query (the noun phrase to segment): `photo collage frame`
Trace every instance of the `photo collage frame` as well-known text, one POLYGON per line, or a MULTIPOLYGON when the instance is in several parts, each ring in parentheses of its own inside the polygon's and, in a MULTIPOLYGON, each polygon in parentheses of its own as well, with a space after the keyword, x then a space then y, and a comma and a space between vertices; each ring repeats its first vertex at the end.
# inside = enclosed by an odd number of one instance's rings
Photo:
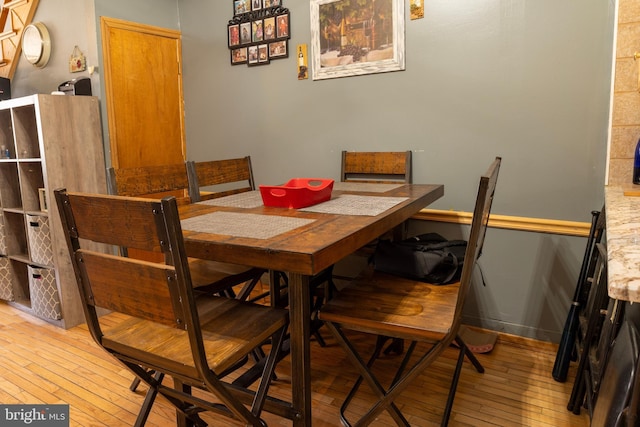
POLYGON ((289 57, 288 41, 290 37, 290 11, 282 6, 282 0, 233 0, 234 14, 233 19, 229 21, 227 31, 231 65, 247 64, 248 66, 265 65, 272 60, 289 57))

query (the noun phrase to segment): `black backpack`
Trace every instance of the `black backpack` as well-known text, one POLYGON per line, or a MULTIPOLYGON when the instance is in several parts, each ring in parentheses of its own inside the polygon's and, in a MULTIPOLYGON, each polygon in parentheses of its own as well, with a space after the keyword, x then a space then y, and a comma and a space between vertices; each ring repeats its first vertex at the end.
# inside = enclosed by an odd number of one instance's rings
POLYGON ((461 274, 467 244, 466 240, 448 240, 437 233, 427 233, 396 242, 387 240, 380 240, 377 245, 373 257, 374 270, 412 279, 439 285, 450 283, 459 279, 461 274))

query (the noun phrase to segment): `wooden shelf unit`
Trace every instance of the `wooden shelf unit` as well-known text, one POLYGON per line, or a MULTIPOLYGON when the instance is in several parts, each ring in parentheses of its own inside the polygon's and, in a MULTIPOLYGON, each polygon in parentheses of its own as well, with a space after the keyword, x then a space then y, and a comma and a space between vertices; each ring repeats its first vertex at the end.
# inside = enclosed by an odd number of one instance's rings
POLYGON ((0 147, 9 148, 9 158, 0 157, 0 297, 16 307, 60 327, 69 328, 85 321, 65 240, 54 199, 53 189, 65 187, 70 191, 106 193, 106 178, 101 126, 98 102, 96 97, 82 96, 32 95, 0 102, 0 147), (44 191, 48 209, 41 207, 41 191, 44 191))

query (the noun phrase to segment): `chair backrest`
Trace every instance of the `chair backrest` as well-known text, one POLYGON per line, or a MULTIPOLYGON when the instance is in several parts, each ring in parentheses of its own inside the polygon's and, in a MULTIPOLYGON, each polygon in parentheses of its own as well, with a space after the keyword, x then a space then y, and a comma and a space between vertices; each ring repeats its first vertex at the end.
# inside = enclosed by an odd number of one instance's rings
POLYGON ((255 185, 250 156, 240 158, 206 161, 200 162, 188 161, 187 165, 190 187, 190 195, 193 202, 211 199, 233 194, 255 190, 255 185))
POLYGON ((163 165, 127 168, 120 168, 116 169, 112 167, 108 168, 107 173, 108 185, 110 194, 123 196, 150 197, 159 199, 171 195, 176 197, 178 204, 186 204, 190 202, 189 191, 189 184, 186 163, 178 163, 180 164, 163 165))
POLYGON ((491 209, 499 171, 501 164, 501 157, 496 157, 485 174, 481 176, 474 210, 472 218, 471 227, 465 255, 463 268, 460 281, 460 288, 456 308, 455 321, 456 325, 450 330, 457 331, 462 317, 462 311, 465 299, 471 284, 473 273, 475 269, 476 263, 482 252, 486 231, 491 209))
POLYGON ((342 151, 341 182, 372 182, 395 183, 412 183, 412 151, 398 152, 354 152, 342 151))
MULTIPOLYGON (((200 331, 195 306, 187 258, 184 246, 175 197, 168 197, 161 200, 92 194, 72 193, 57 189, 55 195, 89 330, 98 344, 103 346, 103 334, 97 308, 120 313, 140 319, 170 326, 179 330, 195 328, 196 334, 200 331), (164 254, 162 262, 143 261, 119 255, 113 248, 121 246, 164 254)), ((154 357, 141 352, 139 357, 154 357)))

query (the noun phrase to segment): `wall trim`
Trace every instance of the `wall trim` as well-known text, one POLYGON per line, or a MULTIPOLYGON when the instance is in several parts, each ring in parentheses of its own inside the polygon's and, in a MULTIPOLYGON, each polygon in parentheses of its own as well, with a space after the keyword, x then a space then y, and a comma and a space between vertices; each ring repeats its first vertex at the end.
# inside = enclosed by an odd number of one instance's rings
MULTIPOLYGON (((565 235, 584 237, 588 237, 591 224, 586 222, 581 222, 512 216, 491 214, 489 221, 489 227, 513 230, 565 235)), ((415 214, 412 219, 428 221, 463 224, 471 224, 472 212, 440 210, 430 209, 422 209, 419 213, 415 214)))

